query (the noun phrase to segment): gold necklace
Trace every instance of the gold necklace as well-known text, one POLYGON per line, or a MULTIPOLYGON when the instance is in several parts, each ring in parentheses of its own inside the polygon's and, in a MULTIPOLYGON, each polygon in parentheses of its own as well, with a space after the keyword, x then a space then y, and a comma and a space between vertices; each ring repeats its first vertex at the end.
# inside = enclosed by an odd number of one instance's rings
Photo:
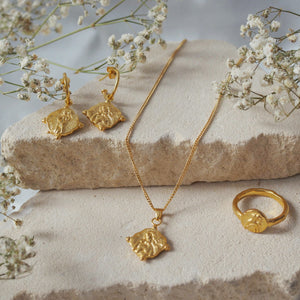
POLYGON ((155 257, 164 250, 166 251, 170 250, 170 246, 168 245, 166 237, 162 233, 157 230, 157 228, 162 222, 163 213, 172 201, 177 191, 181 185, 184 177, 190 165, 193 156, 201 139, 210 125, 214 117, 219 106, 222 94, 220 94, 212 111, 206 123, 194 142, 183 169, 175 186, 171 195, 163 208, 155 208, 145 188, 142 180, 134 160, 130 143, 130 139, 135 125, 149 101, 164 75, 180 49, 186 42, 185 38, 179 45, 172 54, 164 67, 155 83, 129 128, 126 138, 126 146, 133 168, 135 175, 141 187, 145 197, 150 207, 155 211, 156 215, 152 220, 153 228, 147 228, 135 234, 131 237, 126 238, 133 250, 138 256, 142 260, 155 257))

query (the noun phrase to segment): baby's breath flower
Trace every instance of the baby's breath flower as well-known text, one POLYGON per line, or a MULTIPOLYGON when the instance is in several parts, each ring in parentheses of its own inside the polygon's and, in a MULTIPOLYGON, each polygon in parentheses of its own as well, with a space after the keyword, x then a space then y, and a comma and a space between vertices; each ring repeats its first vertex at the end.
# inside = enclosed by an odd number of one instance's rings
POLYGON ((37 94, 37 98, 42 101, 45 102, 47 102, 49 99, 46 95, 41 92, 38 92, 37 94))
POLYGON ((278 102, 278 100, 275 96, 274 94, 270 94, 266 96, 266 102, 271 106, 276 106, 278 102))
POLYGON ((58 81, 56 81, 54 86, 56 91, 59 91, 63 89, 63 87, 59 79, 58 81))
POLYGON ((100 0, 101 5, 104 7, 111 5, 110 4, 110 0, 100 0))
POLYGON ((23 44, 18 45, 15 49, 16 49, 16 52, 19 56, 24 57, 28 55, 27 52, 26 46, 23 44))
POLYGON ((120 56, 124 56, 125 55, 125 51, 123 49, 119 49, 118 51, 117 49, 117 55, 120 56))
POLYGON ((288 35, 289 42, 290 40, 293 44, 294 43, 297 41, 297 36, 294 34, 290 35, 288 35))
POLYGON ((229 57, 226 62, 226 64, 228 68, 232 68, 235 64, 233 59, 229 59, 229 57))
POLYGON ((296 74, 299 75, 300 73, 300 64, 296 64, 294 67, 293 71, 295 75, 296 74))
POLYGON ((136 36, 134 39, 134 43, 139 46, 143 46, 146 41, 146 39, 142 36, 136 36))
POLYGON ((34 64, 34 69, 39 72, 40 71, 44 72, 48 74, 50 73, 49 66, 49 65, 46 60, 47 59, 41 58, 34 64))
POLYGON ((134 37, 133 34, 128 33, 126 34, 122 34, 121 36, 121 40, 127 44, 128 44, 133 41, 134 37))
POLYGON ((110 57, 107 57, 107 61, 108 65, 114 65, 116 62, 116 58, 112 56, 108 56, 110 57))
POLYGON ((277 32, 280 27, 280 22, 276 21, 278 20, 273 20, 270 25, 271 31, 276 32, 277 32))
POLYGON ((160 38, 158 41, 158 44, 164 49, 166 49, 167 46, 166 41, 160 38))
POLYGON ((0 155, 0 167, 5 167, 6 163, 6 162, 3 156, 0 155))
MULTIPOLYGON (((14 240, 8 237, 4 236, 0 237, 0 254, 1 262, 0 260, 1 275, 1 279, 14 279, 22 275, 31 272, 32 268, 25 260, 32 258, 37 254, 32 248, 35 244, 34 238, 22 235, 18 240, 14 240)), ((23 222, 20 220, 16 220, 15 223, 18 227, 23 222)))
POLYGON ((69 6, 61 6, 60 9, 60 14, 62 18, 64 18, 68 17, 69 13, 69 6))
POLYGON ((84 17, 83 16, 79 16, 78 19, 77 23, 78 25, 82 25, 84 17))
POLYGON ((114 34, 113 34, 109 37, 108 42, 108 44, 111 48, 115 50, 119 49, 121 45, 120 41, 116 41, 116 38, 114 34))
POLYGON ((55 28, 57 23, 57 17, 56 15, 52 15, 48 20, 48 24, 50 28, 55 28))
POLYGON ((21 69, 25 69, 23 68, 28 67, 30 68, 32 65, 32 58, 30 56, 26 56, 20 60, 20 65, 21 69))
POLYGON ((61 23, 57 23, 55 27, 55 32, 57 33, 61 33, 63 28, 63 25, 61 23))
POLYGON ((12 45, 11 45, 10 41, 4 38, 5 39, 0 39, 0 55, 4 55, 10 53, 13 49, 12 45))
POLYGON ((34 46, 35 40, 33 39, 26 38, 25 41, 27 47, 30 48, 34 46))
POLYGON ((51 77, 45 76, 43 82, 43 86, 46 87, 52 87, 55 83, 55 79, 51 77))
POLYGON ((292 88, 294 84, 292 80, 289 79, 291 78, 286 78, 284 81, 284 85, 289 88, 291 89, 292 88))
POLYGON ((30 99, 30 95, 27 93, 18 93, 17 96, 18 99, 25 101, 29 101, 30 99))
POLYGON ((284 50, 281 43, 284 39, 294 43, 300 30, 292 30, 285 36, 272 36, 273 33, 278 31, 280 24, 276 19, 281 13, 293 13, 272 7, 256 14, 249 14, 247 20, 246 24, 241 26, 241 35, 250 37, 249 46, 244 46, 238 49, 239 61, 227 60, 227 65, 230 70, 227 79, 218 85, 217 92, 235 100, 234 106, 244 110, 262 102, 267 111, 272 113, 277 121, 290 115, 296 108, 300 108, 296 103, 300 103, 299 86, 300 62, 299 64, 300 53, 300 49, 292 50, 284 50), (260 80, 261 86, 268 86, 269 93, 265 95, 260 91, 255 91, 253 83, 254 78, 259 66, 266 66, 266 74, 260 80))
POLYGON ((247 32, 249 28, 243 24, 240 26, 240 35, 244 37, 247 32))
POLYGON ((105 9, 102 7, 98 8, 96 11, 96 15, 100 15, 100 16, 105 14, 105 9))

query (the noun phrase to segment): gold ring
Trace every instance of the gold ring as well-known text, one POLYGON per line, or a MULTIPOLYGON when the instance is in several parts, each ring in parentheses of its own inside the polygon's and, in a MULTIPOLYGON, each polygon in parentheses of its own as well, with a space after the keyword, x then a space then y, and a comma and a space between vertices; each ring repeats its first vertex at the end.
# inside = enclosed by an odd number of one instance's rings
POLYGON ((261 188, 252 188, 243 191, 236 196, 233 201, 232 207, 235 214, 240 220, 245 229, 247 229, 252 232, 259 233, 263 232, 266 228, 277 224, 283 221, 287 216, 289 211, 289 207, 285 199, 274 191, 261 188), (283 207, 282 213, 278 216, 274 218, 268 219, 262 212, 257 209, 250 209, 244 212, 241 212, 237 205, 239 201, 249 196, 262 196, 274 199, 283 207))

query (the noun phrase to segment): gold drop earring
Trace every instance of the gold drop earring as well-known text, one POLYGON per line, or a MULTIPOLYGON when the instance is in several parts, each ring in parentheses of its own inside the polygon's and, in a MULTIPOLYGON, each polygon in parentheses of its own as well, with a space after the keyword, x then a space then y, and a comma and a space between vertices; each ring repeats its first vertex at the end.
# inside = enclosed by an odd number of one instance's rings
POLYGON ((104 97, 105 102, 101 102, 94 106, 93 106, 87 110, 84 110, 83 113, 99 130, 103 131, 107 129, 111 128, 117 124, 118 122, 122 122, 126 120, 122 114, 120 110, 111 103, 114 99, 114 95, 117 89, 119 84, 120 76, 119 72, 116 68, 112 67, 108 67, 107 70, 108 74, 101 78, 99 81, 101 81, 107 77, 111 79, 116 79, 114 89, 112 93, 109 93, 105 88, 101 91, 104 97))
POLYGON ((78 116, 69 106, 73 104, 70 98, 71 93, 69 89, 70 85, 70 80, 64 72, 63 77, 60 81, 63 86, 63 90, 66 94, 65 103, 65 107, 61 109, 55 111, 51 113, 45 118, 41 121, 47 125, 49 130, 48 133, 52 134, 57 137, 55 138, 59 140, 62 136, 66 136, 72 134, 76 130, 80 128, 84 127, 84 124, 80 122, 78 116))

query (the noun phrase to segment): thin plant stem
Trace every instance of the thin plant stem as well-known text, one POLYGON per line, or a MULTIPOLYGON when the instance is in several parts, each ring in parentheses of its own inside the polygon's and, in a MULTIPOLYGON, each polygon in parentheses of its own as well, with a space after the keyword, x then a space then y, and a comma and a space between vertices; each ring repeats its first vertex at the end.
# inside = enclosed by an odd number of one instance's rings
POLYGON ((1 214, 15 222, 16 222, 16 220, 5 213, 0 211, 0 215, 1 214))
POLYGON ((31 38, 33 39, 38 34, 42 28, 53 14, 54 14, 59 7, 58 4, 49 14, 44 20, 41 24, 37 29, 34 34, 33 34, 31 38))
POLYGON ((112 11, 122 4, 125 0, 122 0, 119 2, 110 9, 104 14, 94 22, 91 26, 93 27, 98 23, 107 15, 112 11))
POLYGON ((21 87, 23 88, 24 86, 18 84, 8 81, 5 80, 4 82, 8 84, 16 86, 21 87))
POLYGON ((137 12, 145 5, 148 0, 143 0, 145 1, 141 1, 143 2, 133 11, 131 15, 134 16, 136 13, 137 12))
POLYGON ((130 18, 130 16, 126 16, 126 17, 119 18, 109 21, 97 24, 91 23, 93 24, 88 25, 77 30, 73 31, 69 33, 56 38, 40 45, 34 47, 28 50, 28 52, 31 52, 38 49, 50 44, 51 44, 60 40, 78 33, 83 31, 94 27, 98 27, 106 25, 119 23, 122 22, 128 18, 130 18))
POLYGON ((278 8, 271 6, 268 8, 273 9, 286 13, 287 13, 300 17, 300 14, 290 11, 279 8, 278 8))
MULTIPOLYGON (((79 73, 94 74, 98 75, 99 74, 103 74, 101 73, 95 72, 88 70, 81 70, 81 68, 77 69, 78 68, 74 68, 64 65, 48 60, 47 61, 48 63, 56 66, 70 70, 75 72, 75 74, 79 73)), ((102 64, 104 65, 107 63, 102 64)))

